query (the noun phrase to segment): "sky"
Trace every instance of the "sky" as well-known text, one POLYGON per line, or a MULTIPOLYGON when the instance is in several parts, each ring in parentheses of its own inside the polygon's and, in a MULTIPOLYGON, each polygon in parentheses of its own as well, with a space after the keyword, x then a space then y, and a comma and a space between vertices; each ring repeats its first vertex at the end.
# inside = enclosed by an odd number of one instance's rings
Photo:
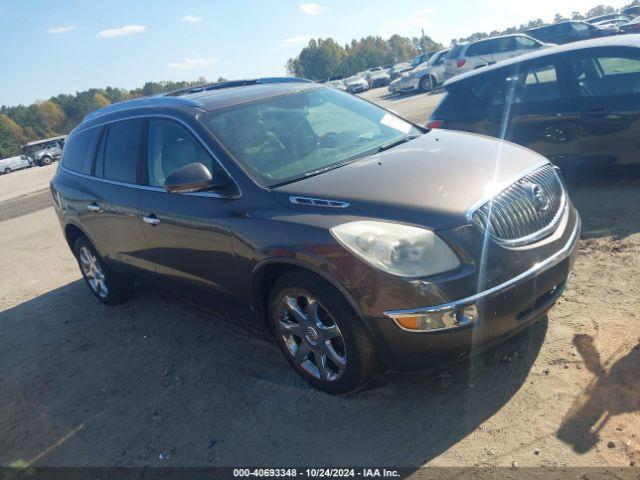
POLYGON ((202 76, 212 81, 221 76, 230 79, 286 75, 286 60, 296 55, 311 37, 330 37, 342 44, 369 35, 388 37, 395 33, 407 36, 419 36, 422 29, 435 40, 447 45, 451 40, 479 31, 500 30, 538 17, 549 22, 557 12, 568 16, 575 10, 583 12, 599 3, 620 7, 629 0, 365 0, 231 0, 183 0, 179 1, 151 0, 0 0, 0 63, 3 73, 0 83, 0 105, 28 104, 62 93, 73 93, 93 87, 121 87, 129 89, 142 86, 146 81, 177 80, 194 80, 202 76))

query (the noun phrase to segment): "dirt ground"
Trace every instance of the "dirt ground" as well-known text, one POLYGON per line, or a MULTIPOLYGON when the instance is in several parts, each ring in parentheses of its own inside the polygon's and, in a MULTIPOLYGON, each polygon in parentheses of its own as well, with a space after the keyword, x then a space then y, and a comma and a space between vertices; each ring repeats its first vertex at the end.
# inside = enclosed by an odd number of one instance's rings
MULTIPOLYGON (((639 466, 640 460, 640 177, 573 180, 569 189, 584 221, 580 253, 566 293, 545 320, 497 348, 435 374, 384 375, 365 391, 346 397, 334 397, 312 390, 296 376, 254 317, 244 307, 214 298, 201 303, 160 290, 142 288, 127 305, 104 307, 90 295, 63 238, 52 207, 46 207, 44 190, 55 166, 0 176, 0 215, 0 465, 15 464, 93 466, 165 465, 173 466, 218 465, 294 466, 298 465, 483 466, 639 466)), ((422 124, 438 96, 414 95, 396 99, 374 91, 364 95, 422 124)))

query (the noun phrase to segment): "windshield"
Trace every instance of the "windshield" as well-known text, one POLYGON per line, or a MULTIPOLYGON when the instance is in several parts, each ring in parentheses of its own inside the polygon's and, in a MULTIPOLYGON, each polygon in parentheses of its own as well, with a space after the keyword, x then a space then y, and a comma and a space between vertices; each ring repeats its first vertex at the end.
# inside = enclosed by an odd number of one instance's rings
POLYGON ((372 154, 391 142, 422 133, 417 128, 408 122, 374 105, 337 90, 321 88, 267 99, 262 101, 208 113, 201 118, 204 124, 258 184, 267 187, 283 184, 341 166, 360 157, 372 154))

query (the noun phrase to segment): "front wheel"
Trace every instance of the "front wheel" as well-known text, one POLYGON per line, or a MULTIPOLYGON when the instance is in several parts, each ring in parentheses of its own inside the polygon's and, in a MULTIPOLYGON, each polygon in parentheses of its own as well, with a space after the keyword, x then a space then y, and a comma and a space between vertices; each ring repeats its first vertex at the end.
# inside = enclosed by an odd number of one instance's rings
POLYGON ((279 278, 274 285, 270 297, 269 311, 271 323, 278 345, 291 365, 301 377, 314 387, 332 394, 342 394, 356 391, 364 387, 377 371, 378 364, 374 346, 372 340, 352 308, 340 292, 324 280, 310 273, 302 271, 294 271, 279 278))
POLYGON ((50 165, 52 163, 52 159, 50 157, 44 156, 40 161, 41 165, 46 166, 50 165))
POLYGON ((115 305, 126 301, 133 294, 134 285, 131 279, 127 278, 115 273, 107 266, 91 243, 86 237, 81 237, 75 242, 74 252, 84 279, 94 296, 101 302, 108 305, 115 305))
POLYGON ((4 169, 4 174, 6 175, 11 173, 12 171, 11 169, 7 167, 7 168, 4 169))

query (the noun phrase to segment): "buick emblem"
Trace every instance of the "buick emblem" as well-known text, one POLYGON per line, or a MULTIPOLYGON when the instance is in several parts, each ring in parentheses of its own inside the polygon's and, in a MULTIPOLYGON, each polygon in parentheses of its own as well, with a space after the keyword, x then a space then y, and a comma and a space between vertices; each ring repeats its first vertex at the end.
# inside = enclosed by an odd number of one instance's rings
POLYGON ((548 209, 550 205, 550 198, 544 188, 539 184, 531 183, 527 185, 528 189, 528 196, 530 201, 535 208, 539 211, 544 211, 548 209))

